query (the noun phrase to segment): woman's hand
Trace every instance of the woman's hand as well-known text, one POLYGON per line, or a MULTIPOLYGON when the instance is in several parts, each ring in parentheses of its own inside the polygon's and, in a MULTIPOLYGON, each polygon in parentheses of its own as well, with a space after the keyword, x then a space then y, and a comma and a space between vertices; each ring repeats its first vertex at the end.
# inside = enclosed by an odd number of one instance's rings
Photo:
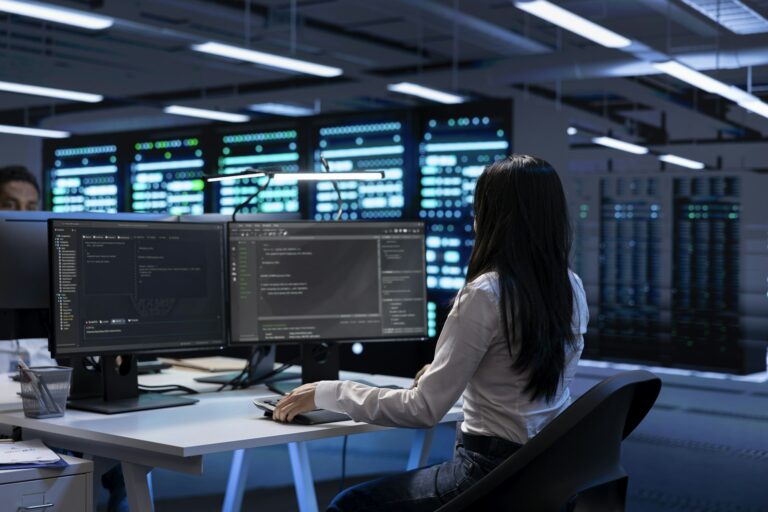
POLYGON ((418 371, 414 379, 414 381, 411 387, 411 388, 415 388, 417 386, 420 379, 429 369, 431 365, 432 364, 426 364, 418 371))
POLYGON ((316 409, 315 408, 315 392, 317 383, 309 383, 301 386, 295 389, 279 401, 273 413, 273 419, 282 422, 291 422, 296 415, 316 409))

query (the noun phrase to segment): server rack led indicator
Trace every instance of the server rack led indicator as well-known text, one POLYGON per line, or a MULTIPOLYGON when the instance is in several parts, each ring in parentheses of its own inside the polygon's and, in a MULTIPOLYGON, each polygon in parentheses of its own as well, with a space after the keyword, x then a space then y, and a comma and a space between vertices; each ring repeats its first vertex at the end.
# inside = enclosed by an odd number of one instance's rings
MULTIPOLYGON (((319 142, 314 154, 315 170, 322 171, 320 156, 327 159, 332 172, 359 171, 380 171, 384 173, 384 179, 370 182, 337 182, 344 205, 342 219, 381 219, 402 217, 405 203, 404 190, 404 128, 399 121, 374 123, 327 126, 319 129, 319 142)), ((314 216, 315 220, 329 220, 333 217, 337 208, 337 196, 331 183, 321 182, 315 187, 314 216)))
POLYGON ((114 213, 118 211, 118 201, 119 191, 118 182, 117 149, 115 145, 102 145, 67 148, 59 148, 54 151, 55 161, 50 173, 51 208, 53 212, 99 212, 114 213))
POLYGON ((131 190, 132 210, 136 212, 146 212, 169 213, 174 215, 193 214, 202 214, 204 210, 204 183, 202 176, 205 163, 203 152, 199 147, 199 141, 195 138, 165 140, 135 143, 134 148, 135 152, 131 166, 131 190))
MULTIPOLYGON (((298 172, 300 154, 297 149, 297 130, 292 130, 224 135, 222 141, 224 145, 218 160, 218 173, 223 174, 232 174, 241 172, 251 167, 267 167, 285 172, 298 172)), ((295 212, 299 211, 299 188, 297 182, 292 181, 278 184, 273 183, 259 194, 258 202, 242 210, 245 213, 264 213, 295 212)), ((256 191, 262 179, 246 179, 248 180, 224 181, 218 188, 218 212, 231 215, 235 208, 256 191)))
POLYGON ((454 292, 464 285, 465 265, 473 244, 472 207, 475 182, 486 166, 507 155, 509 148, 504 119, 488 116, 471 116, 451 118, 433 118, 428 121, 419 149, 420 177, 420 217, 428 222, 427 253, 427 285, 430 290, 454 292))

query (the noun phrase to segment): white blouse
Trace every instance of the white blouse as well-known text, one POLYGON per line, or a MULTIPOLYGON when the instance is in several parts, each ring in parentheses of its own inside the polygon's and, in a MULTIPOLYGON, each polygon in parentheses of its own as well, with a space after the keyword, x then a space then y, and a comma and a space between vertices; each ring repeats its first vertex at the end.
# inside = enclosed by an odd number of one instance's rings
POLYGON ((583 338, 589 318, 585 292, 577 274, 570 273, 574 294, 574 312, 572 324, 577 338, 573 347, 566 345, 566 364, 562 382, 554 398, 550 402, 540 398, 533 401, 524 390, 528 381, 526 372, 514 370, 511 365, 516 355, 514 344, 512 358, 501 330, 499 283, 497 273, 485 273, 466 286, 450 312, 438 340, 434 360, 415 388, 397 390, 377 388, 350 381, 323 381, 318 383, 315 394, 315 407, 347 413, 353 420, 389 426, 414 427, 431 427, 441 419, 463 394, 463 418, 462 431, 472 434, 497 437, 524 444, 571 403, 569 385, 574 376, 583 347, 583 338))

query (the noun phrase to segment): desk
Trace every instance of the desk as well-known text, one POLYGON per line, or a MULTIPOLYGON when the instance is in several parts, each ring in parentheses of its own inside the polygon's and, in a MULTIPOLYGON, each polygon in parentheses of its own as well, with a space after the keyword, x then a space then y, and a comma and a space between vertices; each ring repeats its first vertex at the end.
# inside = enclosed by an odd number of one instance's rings
MULTIPOLYGON (((150 471, 157 467, 198 475, 203 473, 203 455, 231 451, 235 452, 224 504, 224 511, 238 510, 241 503, 250 448, 282 444, 288 444, 300 511, 317 511, 317 505, 306 445, 307 441, 331 437, 384 430, 388 428, 351 421, 311 426, 278 424, 268 419, 250 401, 257 397, 275 396, 261 385, 249 389, 196 395, 200 402, 196 405, 108 416, 69 409, 64 417, 40 420, 26 417, 20 410, 0 413, 0 423, 22 427, 23 438, 39 438, 50 445, 120 461, 123 467, 131 512, 153 511, 150 480, 150 471)), ((200 373, 176 371, 154 376, 143 376, 141 383, 155 385, 171 382, 201 389, 217 389, 217 386, 194 383, 193 378, 200 373)), ((417 467, 425 460, 431 435, 426 431, 417 431, 408 466, 417 467)), ((411 385, 411 379, 383 376, 344 373, 343 378, 361 378, 379 384, 411 385)), ((461 418, 461 409, 454 408, 444 417, 443 422, 455 422, 461 418)))

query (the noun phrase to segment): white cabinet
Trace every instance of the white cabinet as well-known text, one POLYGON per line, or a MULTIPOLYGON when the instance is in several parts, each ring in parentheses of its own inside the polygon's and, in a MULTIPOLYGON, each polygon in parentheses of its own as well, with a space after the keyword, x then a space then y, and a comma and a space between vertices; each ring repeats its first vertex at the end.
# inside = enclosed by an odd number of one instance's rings
POLYGON ((0 471, 0 510, 10 512, 93 512, 93 462, 64 456, 70 466, 54 469, 25 469, 0 471))

